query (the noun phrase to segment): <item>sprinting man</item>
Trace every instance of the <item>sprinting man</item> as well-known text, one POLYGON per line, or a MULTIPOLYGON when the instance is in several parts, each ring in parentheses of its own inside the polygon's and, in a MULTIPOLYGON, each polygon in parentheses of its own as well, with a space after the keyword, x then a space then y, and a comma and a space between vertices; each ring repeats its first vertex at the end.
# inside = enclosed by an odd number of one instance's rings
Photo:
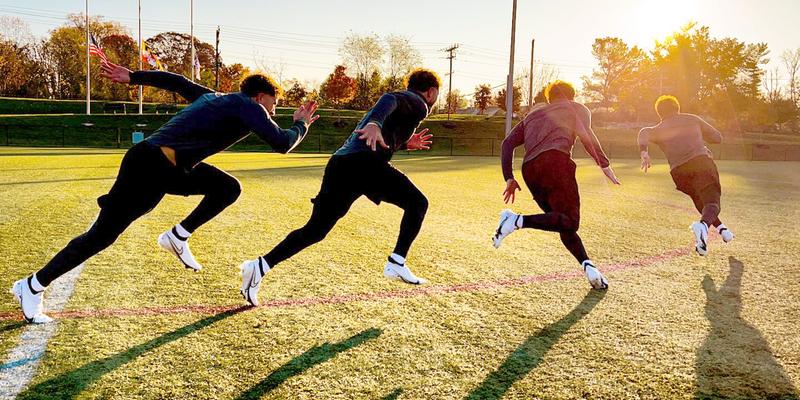
POLYGON ((694 234, 696 252, 703 257, 708 253, 708 227, 715 227, 725 243, 732 241, 735 235, 718 219, 721 208, 721 187, 717 168, 713 160, 711 151, 704 145, 704 141, 710 143, 721 143, 723 137, 719 131, 698 116, 680 112, 679 100, 673 96, 664 95, 658 98, 655 104, 655 108, 661 120, 658 125, 641 129, 638 136, 638 143, 642 162, 640 167, 646 172, 651 166, 651 159, 647 148, 650 142, 657 144, 666 156, 670 167, 670 173, 678 190, 688 195, 701 215, 700 221, 694 222, 690 227, 694 234))
POLYGON ((571 156, 576 137, 580 139, 586 150, 601 168, 608 179, 615 184, 620 184, 591 127, 591 112, 583 105, 574 101, 575 91, 571 84, 561 81, 554 81, 546 87, 545 95, 550 104, 534 110, 513 128, 509 136, 503 141, 501 159, 503 176, 506 181, 506 188, 503 193, 505 202, 515 202, 515 192, 521 189, 513 174, 514 149, 523 144, 526 152, 522 166, 523 178, 535 200, 544 213, 533 215, 519 215, 507 209, 501 212, 499 224, 493 239, 494 247, 498 248, 505 237, 517 229, 530 228, 559 233, 562 242, 581 265, 591 286, 598 290, 608 289, 608 281, 590 259, 578 234, 580 215, 580 198, 575 176, 576 166, 571 156))
POLYGON ((323 239, 359 197, 365 196, 377 205, 384 201, 402 208, 404 212, 396 245, 384 268, 384 276, 411 284, 424 284, 425 280, 414 275, 406 264, 406 257, 410 247, 419 232, 428 207, 427 199, 405 174, 399 171, 389 161, 396 150, 428 150, 432 135, 425 129, 415 132, 420 124, 428 115, 439 94, 440 79, 434 72, 424 69, 418 69, 410 73, 406 80, 407 90, 383 94, 372 109, 368 111, 342 146, 336 151, 327 164, 319 193, 312 201, 313 209, 309 220, 304 226, 292 232, 268 253, 253 260, 245 261, 242 265, 242 295, 252 305, 258 305, 258 292, 263 276, 278 264, 323 239))
POLYGON ((117 83, 141 84, 177 92, 192 104, 178 113, 152 135, 129 149, 122 160, 117 178, 109 192, 97 199, 101 211, 87 232, 73 239, 39 271, 14 283, 12 292, 20 303, 24 319, 30 323, 45 323, 51 320, 43 311, 42 300, 43 292, 53 281, 112 244, 131 223, 154 208, 166 194, 204 196, 197 207, 184 220, 159 236, 157 244, 178 258, 183 265, 196 271, 202 268, 190 251, 187 240, 195 230, 235 202, 241 191, 239 182, 232 176, 202 161, 206 158, 228 148, 253 132, 278 152, 287 153, 300 143, 310 126, 319 116, 313 115, 318 106, 313 102, 304 103, 294 114, 294 122, 289 129, 282 129, 271 119, 282 89, 270 78, 262 74, 251 75, 242 81, 239 92, 228 94, 216 93, 179 75, 160 71, 132 71, 114 64, 103 65, 103 76, 117 83))

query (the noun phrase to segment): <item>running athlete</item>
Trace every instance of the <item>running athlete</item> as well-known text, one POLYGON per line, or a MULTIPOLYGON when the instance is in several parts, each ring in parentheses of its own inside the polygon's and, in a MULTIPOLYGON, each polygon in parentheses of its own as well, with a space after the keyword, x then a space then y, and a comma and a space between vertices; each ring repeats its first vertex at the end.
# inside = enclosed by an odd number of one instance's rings
POLYGON ((429 148, 432 136, 427 129, 416 131, 420 124, 428 115, 438 96, 440 83, 438 76, 430 70, 419 69, 412 72, 407 78, 407 90, 383 94, 373 108, 367 112, 351 135, 329 160, 325 170, 319 193, 312 201, 313 209, 309 221, 302 227, 292 232, 266 255, 242 263, 242 295, 252 305, 258 305, 258 292, 263 276, 278 264, 323 239, 359 197, 365 196, 377 205, 382 201, 398 206, 404 210, 396 245, 384 268, 384 276, 411 284, 424 284, 425 280, 414 275, 406 264, 406 257, 410 247, 419 232, 428 207, 427 199, 405 174, 399 171, 389 161, 396 150, 425 150, 429 148))
POLYGON ((571 157, 576 137, 580 139, 584 147, 603 171, 609 180, 615 184, 619 183, 602 148, 591 128, 591 112, 583 105, 574 101, 575 90, 568 82, 554 81, 546 89, 545 94, 550 104, 534 110, 526 116, 524 120, 515 126, 502 145, 501 159, 503 176, 506 181, 506 188, 503 194, 505 202, 515 202, 515 192, 521 189, 513 174, 514 149, 523 144, 526 152, 522 166, 523 178, 535 200, 544 213, 533 215, 519 215, 507 209, 501 212, 499 225, 493 238, 494 247, 498 248, 505 237, 517 229, 528 228, 558 232, 564 245, 581 265, 591 286, 598 290, 608 289, 608 281, 589 258, 578 233, 580 217, 580 197, 575 177, 576 165, 571 157))
POLYGON ((735 235, 718 219, 721 208, 721 187, 717 168, 713 160, 711 151, 704 145, 704 141, 710 143, 722 143, 722 134, 699 116, 680 112, 680 105, 677 97, 664 95, 655 102, 655 107, 661 121, 658 125, 641 129, 638 136, 638 143, 642 162, 640 167, 646 172, 651 166, 651 160, 648 150, 648 143, 652 142, 658 145, 667 158, 670 168, 670 172, 677 190, 689 195, 702 218, 690 226, 695 240, 695 251, 703 257, 708 254, 708 227, 715 227, 725 243, 732 241, 735 235))
POLYGON ((45 323, 53 320, 43 313, 42 294, 53 281, 112 244, 131 223, 153 209, 165 195, 203 195, 201 202, 184 220, 159 236, 157 244, 177 257, 184 266, 197 271, 202 268, 190 251, 187 240, 196 229, 213 218, 236 200, 241 190, 239 182, 232 176, 202 161, 206 158, 228 148, 253 132, 278 152, 287 153, 300 143, 310 126, 319 116, 313 114, 318 106, 313 102, 304 103, 294 114, 294 122, 289 129, 281 129, 272 119, 281 90, 270 77, 258 74, 249 76, 242 81, 239 92, 228 94, 217 93, 180 75, 157 71, 132 71, 111 63, 103 65, 103 76, 115 82, 151 86, 176 92, 191 103, 145 140, 131 147, 123 157, 117 178, 109 192, 97 199, 101 211, 87 232, 73 239, 39 271, 14 283, 11 291, 20 303, 24 319, 30 323, 45 323))

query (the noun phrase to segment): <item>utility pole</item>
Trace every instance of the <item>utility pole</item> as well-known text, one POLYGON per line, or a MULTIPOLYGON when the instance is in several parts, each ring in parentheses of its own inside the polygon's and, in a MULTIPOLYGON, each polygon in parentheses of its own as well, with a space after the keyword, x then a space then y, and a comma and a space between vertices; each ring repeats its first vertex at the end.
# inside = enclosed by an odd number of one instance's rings
POLYGON ((220 55, 219 50, 220 27, 218 25, 216 32, 216 39, 215 62, 215 91, 219 91, 219 66, 220 68, 219 55, 220 55))
POLYGON ((459 44, 455 44, 450 47, 441 51, 450 53, 447 58, 450 60, 449 77, 449 82, 447 100, 446 105, 447 103, 447 119, 450 120, 451 100, 452 81, 453 69, 453 60, 455 57, 455 50, 459 48, 459 44))
POLYGON ((534 66, 534 51, 535 39, 532 39, 531 46, 530 70, 529 77, 529 110, 533 106, 534 100, 533 96, 534 66))
POLYGON ((506 104, 506 109, 505 130, 506 136, 510 133, 512 125, 513 109, 513 80, 514 66, 515 44, 516 13, 517 7, 517 0, 513 0, 512 19, 511 35, 510 52, 509 71, 507 79, 506 104))

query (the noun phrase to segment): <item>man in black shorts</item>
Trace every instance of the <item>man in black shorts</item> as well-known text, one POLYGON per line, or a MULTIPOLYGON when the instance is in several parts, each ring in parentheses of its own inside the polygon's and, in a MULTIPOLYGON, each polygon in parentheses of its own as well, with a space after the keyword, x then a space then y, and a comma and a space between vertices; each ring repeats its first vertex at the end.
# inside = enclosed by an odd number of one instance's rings
POLYGON ((661 96, 654 104, 661 121, 658 125, 641 129, 637 138, 642 161, 641 168, 646 172, 651 165, 651 161, 648 150, 648 143, 652 142, 658 145, 664 153, 670 166, 670 172, 678 190, 690 196, 696 208, 701 214, 701 219, 691 225, 696 244, 695 248, 698 255, 705 256, 708 251, 708 227, 715 227, 725 243, 732 241, 735 235, 718 219, 721 208, 721 187, 717 168, 711 156, 710 150, 704 145, 704 141, 711 143, 721 143, 723 137, 719 131, 698 116, 680 112, 680 104, 675 96, 661 96))
POLYGON ((304 138, 310 124, 316 120, 316 103, 306 103, 294 113, 294 124, 288 129, 282 129, 271 119, 281 90, 271 78, 257 73, 242 80, 240 92, 228 94, 216 93, 179 75, 160 71, 132 71, 117 65, 105 63, 103 75, 114 82, 152 86, 178 93, 192 104, 178 113, 152 135, 129 149, 123 158, 117 178, 109 193, 98 198, 100 213, 87 232, 73 239, 39 271, 14 283, 11 291, 20 303, 25 321, 32 323, 46 323, 52 319, 43 313, 42 297, 45 288, 53 281, 112 244, 131 223, 153 209, 166 194, 181 195, 203 195, 201 202, 183 221, 159 236, 158 242, 160 246, 177 257, 183 265, 194 270, 201 268, 189 249, 187 240, 193 231, 216 216, 237 199, 241 191, 239 182, 232 176, 202 161, 243 139, 253 132, 278 152, 288 153, 304 138))
POLYGON ((422 284, 426 281, 415 276, 406 265, 405 260, 410 247, 419 232, 428 207, 427 199, 405 174, 396 169, 389 161, 395 151, 429 149, 431 136, 426 128, 415 133, 422 120, 426 118, 438 96, 440 81, 437 75, 429 70, 419 69, 412 72, 407 78, 407 91, 385 93, 362 119, 343 145, 336 151, 327 164, 319 193, 312 201, 313 209, 309 221, 302 227, 292 232, 268 253, 253 260, 245 261, 242 265, 242 296, 253 305, 258 305, 258 292, 262 278, 270 269, 308 247, 322 240, 348 211, 354 201, 363 195, 376 204, 384 201, 402 208, 404 212, 396 245, 384 268, 384 274, 387 278, 398 279, 410 284, 422 284))
POLYGON ((530 228, 559 233, 563 244, 581 265, 591 286, 599 291, 607 289, 608 281, 589 258, 578 233, 580 218, 580 199, 575 175, 576 165, 571 157, 576 138, 580 138, 583 145, 611 182, 619 184, 607 158, 591 128, 591 112, 583 105, 574 101, 575 90, 568 82, 556 81, 547 86, 545 93, 549 104, 533 109, 523 121, 516 125, 502 144, 501 163, 506 186, 504 193, 505 202, 514 202, 515 194, 521 188, 513 176, 513 156, 515 147, 524 145, 526 151, 522 167, 523 178, 535 200, 544 213, 533 215, 520 215, 508 210, 501 211, 499 225, 493 237, 494 248, 499 248, 503 239, 517 229, 530 228))

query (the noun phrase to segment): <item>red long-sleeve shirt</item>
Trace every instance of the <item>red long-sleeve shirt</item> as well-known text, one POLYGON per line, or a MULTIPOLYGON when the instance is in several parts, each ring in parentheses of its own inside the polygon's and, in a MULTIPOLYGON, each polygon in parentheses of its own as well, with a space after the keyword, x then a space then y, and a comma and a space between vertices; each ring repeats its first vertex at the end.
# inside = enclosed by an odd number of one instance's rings
POLYGON ((579 137, 587 152, 596 162, 600 166, 604 168, 611 165, 591 127, 591 112, 582 104, 567 100, 559 100, 540 108, 536 108, 525 117, 523 121, 516 125, 502 144, 501 161, 504 180, 513 179, 513 154, 516 147, 524 144, 526 152, 523 163, 532 160, 542 153, 549 150, 556 150, 561 151, 571 156, 575 140, 579 137))

